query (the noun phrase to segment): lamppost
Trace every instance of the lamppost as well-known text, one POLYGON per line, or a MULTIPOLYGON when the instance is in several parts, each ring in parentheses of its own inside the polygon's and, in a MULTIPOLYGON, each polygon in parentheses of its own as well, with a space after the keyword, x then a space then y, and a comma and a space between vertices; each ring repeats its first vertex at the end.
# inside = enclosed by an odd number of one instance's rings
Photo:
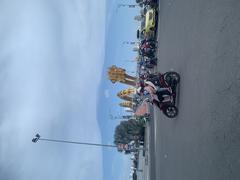
POLYGON ((118 146, 114 145, 110 145, 104 144, 94 143, 80 142, 74 141, 60 140, 54 139, 40 138, 42 137, 38 134, 36 134, 34 138, 32 140, 33 143, 37 143, 39 141, 45 141, 49 142, 62 143, 74 144, 83 145, 93 146, 104 147, 115 148, 118 146))
MULTIPOLYGON (((96 143, 80 142, 75 141, 59 140, 55 139, 41 138, 42 137, 38 134, 36 134, 34 138, 32 140, 33 143, 37 143, 39 141, 45 141, 49 142, 62 143, 72 144, 83 145, 91 146, 102 147, 117 148, 119 148, 119 146, 114 145, 102 144, 96 143)), ((130 149, 133 150, 146 150, 143 148, 132 148, 134 149, 130 149)), ((129 145, 124 145, 127 146, 129 145)))

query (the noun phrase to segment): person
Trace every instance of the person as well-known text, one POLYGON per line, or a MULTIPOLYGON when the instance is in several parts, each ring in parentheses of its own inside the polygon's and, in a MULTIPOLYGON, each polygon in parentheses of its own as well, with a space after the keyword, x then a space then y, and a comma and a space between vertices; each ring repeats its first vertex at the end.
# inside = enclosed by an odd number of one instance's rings
POLYGON ((168 101, 172 101, 172 92, 171 88, 157 87, 150 81, 143 81, 142 83, 141 81, 141 86, 137 89, 137 93, 144 95, 146 97, 148 97, 148 99, 151 99, 153 104, 155 104, 159 106, 159 103, 167 102, 168 101))

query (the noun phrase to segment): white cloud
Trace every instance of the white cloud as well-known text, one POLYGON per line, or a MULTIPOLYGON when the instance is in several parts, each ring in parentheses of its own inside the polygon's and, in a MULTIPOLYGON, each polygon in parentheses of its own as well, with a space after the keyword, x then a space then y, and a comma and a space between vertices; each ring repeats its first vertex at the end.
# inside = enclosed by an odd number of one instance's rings
POLYGON ((102 156, 101 149, 96 148, 59 144, 50 144, 42 142, 38 144, 31 144, 31 138, 36 132, 40 132, 44 137, 60 138, 80 141, 101 142, 101 136, 97 121, 96 112, 97 91, 100 80, 101 69, 103 65, 105 30, 105 6, 104 1, 99 2, 94 0, 69 0, 53 1, 12 0, 10 1, 0 1, 0 8, 0 33, 0 106, 1 111, 0 122, 0 179, 11 180, 66 179, 97 179, 102 180, 102 156))

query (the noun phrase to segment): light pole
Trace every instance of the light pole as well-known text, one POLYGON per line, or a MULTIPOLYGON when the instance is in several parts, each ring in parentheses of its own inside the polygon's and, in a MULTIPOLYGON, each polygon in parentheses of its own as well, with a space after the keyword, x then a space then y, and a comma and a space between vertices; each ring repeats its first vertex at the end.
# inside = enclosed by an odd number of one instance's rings
MULTIPOLYGON (((119 148, 119 146, 113 145, 102 144, 96 143, 81 142, 73 141, 60 140, 54 139, 40 138, 42 137, 38 134, 36 134, 34 138, 32 140, 33 143, 37 143, 39 141, 45 141, 49 142, 62 143, 72 144, 81 145, 93 146, 98 147, 102 147, 115 148, 119 148)), ((131 151, 142 150, 147 150, 144 148, 132 148, 131 151)), ((128 147, 128 144, 125 145, 128 147)), ((125 149, 124 149, 125 151, 127 150, 125 149)))
POLYGON ((93 146, 104 147, 115 148, 118 146, 114 145, 109 145, 105 144, 93 143, 82 142, 72 141, 60 140, 54 139, 40 138, 42 137, 38 134, 36 134, 34 138, 32 140, 33 143, 37 143, 39 141, 56 142, 54 143, 66 143, 71 144, 84 145, 93 146))

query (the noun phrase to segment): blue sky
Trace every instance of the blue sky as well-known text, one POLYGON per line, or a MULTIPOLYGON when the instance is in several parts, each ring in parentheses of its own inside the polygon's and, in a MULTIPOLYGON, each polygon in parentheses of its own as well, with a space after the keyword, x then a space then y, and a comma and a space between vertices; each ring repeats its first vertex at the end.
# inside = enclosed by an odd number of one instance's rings
POLYGON ((114 94, 124 86, 113 86, 106 78, 106 68, 110 65, 114 64, 132 69, 133 65, 124 63, 124 58, 134 58, 134 53, 131 52, 132 47, 122 46, 121 41, 130 39, 134 40, 136 30, 134 20, 130 18, 135 13, 126 9, 116 10, 117 1, 73 0, 0 0, 0 112, 0 179, 9 180, 54 180, 52 179, 63 180, 69 179, 74 180, 84 179, 91 180, 107 180, 128 178, 129 173, 127 169, 129 164, 128 157, 120 154, 113 150, 72 145, 52 144, 41 142, 37 144, 31 143, 31 139, 37 132, 47 138, 58 138, 67 140, 112 143, 114 127, 118 123, 108 119, 109 106, 113 114, 122 110, 116 107, 119 101, 114 94))
MULTIPOLYGON (((120 84, 112 84, 107 78, 107 68, 112 65, 115 65, 126 68, 126 70, 130 73, 135 70, 135 64, 127 61, 132 60, 136 57, 136 53, 132 51, 133 46, 127 45, 123 45, 123 41, 136 41, 136 30, 138 26, 138 22, 134 21, 134 17, 139 11, 139 9, 117 8, 117 3, 124 3, 121 1, 113 1, 109 0, 107 3, 106 26, 106 35, 105 58, 101 83, 100 85, 99 98, 98 102, 99 106, 99 112, 98 114, 100 127, 102 131, 102 138, 104 143, 113 143, 113 136, 115 127, 119 124, 120 120, 113 120, 109 118, 109 114, 117 115, 123 113, 123 109, 118 106, 118 103, 122 101, 116 96, 117 92, 127 87, 127 86, 120 84)), ((118 153, 116 150, 107 149, 103 149, 104 179, 118 179, 120 180, 125 179, 129 179, 130 168, 130 164, 129 157, 123 154, 118 153)))

